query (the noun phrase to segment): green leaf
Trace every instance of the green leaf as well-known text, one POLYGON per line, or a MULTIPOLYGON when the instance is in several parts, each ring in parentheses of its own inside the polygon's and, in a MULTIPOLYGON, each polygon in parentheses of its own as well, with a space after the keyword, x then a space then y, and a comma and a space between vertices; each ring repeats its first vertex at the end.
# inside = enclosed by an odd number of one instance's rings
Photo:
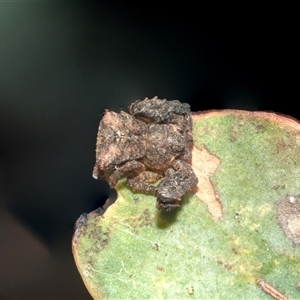
POLYGON ((193 132, 195 147, 193 154, 193 167, 199 179, 199 185, 194 191, 186 194, 179 209, 168 213, 160 213, 155 207, 156 197, 130 191, 123 179, 117 184, 118 199, 104 211, 98 210, 83 216, 78 220, 72 243, 73 253, 78 269, 87 288, 94 299, 273 299, 299 299, 300 265, 300 158, 300 126, 298 122, 286 117, 269 113, 226 110, 224 111, 210 111, 193 115, 193 132))

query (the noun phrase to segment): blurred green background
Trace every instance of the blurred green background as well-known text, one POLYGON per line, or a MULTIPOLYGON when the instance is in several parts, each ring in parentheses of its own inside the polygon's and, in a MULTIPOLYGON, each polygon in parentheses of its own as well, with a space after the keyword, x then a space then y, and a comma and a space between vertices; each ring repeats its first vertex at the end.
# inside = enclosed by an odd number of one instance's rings
POLYGON ((155 96, 190 103, 193 111, 229 108, 277 111, 300 119, 297 103, 298 96, 294 76, 296 60, 296 29, 291 7, 225 7, 203 4, 200 8, 183 2, 181 6, 149 3, 110 1, 87 2, 79 1, 57 2, 40 1, 36 2, 0 2, 0 266, 0 299, 91 299, 82 282, 74 263, 71 251, 71 240, 74 222, 82 213, 97 209, 113 193, 105 182, 97 181, 92 178, 95 142, 98 124, 104 108, 116 110, 124 109, 136 99, 155 96))

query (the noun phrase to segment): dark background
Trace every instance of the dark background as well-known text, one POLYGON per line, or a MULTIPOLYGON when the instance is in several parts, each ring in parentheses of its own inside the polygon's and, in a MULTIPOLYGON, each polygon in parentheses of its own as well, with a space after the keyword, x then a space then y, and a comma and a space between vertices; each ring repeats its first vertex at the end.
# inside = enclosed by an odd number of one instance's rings
POLYGON ((254 7, 246 4, 242 7, 221 7, 214 3, 211 7, 193 7, 189 2, 164 6, 160 4, 110 1, 104 2, 90 2, 71 1, 67 2, 0 2, 0 9, 0 299, 90 299, 75 266, 71 251, 71 240, 75 221, 82 213, 91 211, 102 205, 110 194, 107 184, 93 179, 91 175, 94 162, 95 141, 99 120, 104 109, 125 109, 134 100, 157 95, 161 98, 174 99, 190 103, 193 111, 229 108, 276 111, 299 118, 300 114, 297 104, 299 98, 295 79, 298 74, 296 45, 299 37, 292 7, 254 7))

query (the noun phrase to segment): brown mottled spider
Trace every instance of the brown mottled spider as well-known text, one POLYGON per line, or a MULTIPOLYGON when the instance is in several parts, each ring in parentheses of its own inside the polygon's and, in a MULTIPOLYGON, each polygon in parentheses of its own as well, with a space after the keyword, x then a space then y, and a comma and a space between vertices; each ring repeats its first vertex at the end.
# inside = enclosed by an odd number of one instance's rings
POLYGON ((191 166, 191 151, 193 146, 191 114, 189 105, 176 100, 170 101, 155 98, 139 100, 131 104, 128 109, 129 113, 122 111, 118 113, 106 110, 100 123, 97 137, 96 150, 96 161, 92 175, 96 179, 106 179, 112 188, 123 175, 127 175, 127 185, 135 191, 153 194, 157 197, 157 208, 161 211, 170 211, 180 206, 181 197, 199 182, 191 166), (158 185, 149 184, 161 179, 158 185))

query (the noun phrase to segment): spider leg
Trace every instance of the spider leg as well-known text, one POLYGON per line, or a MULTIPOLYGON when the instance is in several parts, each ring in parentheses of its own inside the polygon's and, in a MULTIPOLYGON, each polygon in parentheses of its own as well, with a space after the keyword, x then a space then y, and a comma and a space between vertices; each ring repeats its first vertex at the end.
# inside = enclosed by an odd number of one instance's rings
POLYGON ((128 177, 127 182, 128 186, 130 187, 135 191, 152 194, 155 194, 156 192, 157 187, 153 185, 152 185, 148 183, 154 182, 161 178, 162 177, 158 174, 150 171, 145 171, 133 177, 128 177))
POLYGON ((184 161, 180 160, 175 160, 172 165, 172 169, 176 171, 166 170, 165 173, 166 177, 162 179, 157 188, 156 194, 157 198, 157 204, 156 206, 158 210, 167 212, 172 210, 180 206, 182 196, 194 186, 198 183, 198 179, 194 173, 192 168, 189 164, 184 161))
POLYGON ((117 168, 110 176, 108 180, 110 185, 113 187, 114 187, 120 178, 124 175, 128 173, 138 174, 145 171, 145 166, 141 163, 137 161, 133 160, 134 161, 129 161, 120 167, 117 168))

